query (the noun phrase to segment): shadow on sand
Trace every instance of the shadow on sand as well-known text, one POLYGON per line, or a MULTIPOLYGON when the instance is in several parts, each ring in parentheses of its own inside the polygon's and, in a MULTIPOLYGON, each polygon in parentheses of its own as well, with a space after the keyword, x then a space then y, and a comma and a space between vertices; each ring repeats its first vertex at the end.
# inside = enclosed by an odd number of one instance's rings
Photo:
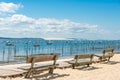
POLYGON ((75 68, 78 70, 86 71, 91 70, 102 69, 102 67, 98 67, 90 66, 91 67, 84 66, 86 67, 75 68))
POLYGON ((106 64, 113 65, 120 63, 120 62, 116 61, 111 61, 107 62, 102 62, 102 64, 106 64))
POLYGON ((62 75, 55 73, 51 74, 47 73, 46 74, 38 75, 37 75, 33 77, 27 79, 34 80, 53 80, 53 79, 62 77, 69 76, 69 74, 60 74, 62 75))

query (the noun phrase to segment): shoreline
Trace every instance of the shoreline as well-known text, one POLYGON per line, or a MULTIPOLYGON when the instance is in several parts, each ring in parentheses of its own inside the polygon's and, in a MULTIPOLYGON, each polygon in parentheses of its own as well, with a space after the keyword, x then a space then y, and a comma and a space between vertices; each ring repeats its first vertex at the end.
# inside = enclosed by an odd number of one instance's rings
MULTIPOLYGON (((39 80, 51 80, 52 77, 52 80, 96 80, 94 79, 101 80, 120 80, 120 76, 118 76, 120 73, 120 66, 119 68, 120 64, 120 54, 117 53, 120 53, 120 52, 118 52, 111 58, 110 63, 95 63, 91 65, 89 66, 91 67, 85 68, 82 66, 79 67, 75 69, 70 68, 62 69, 56 69, 55 68, 54 73, 53 75, 49 75, 49 77, 45 77, 47 73, 45 72, 37 75, 32 79, 34 80, 38 79, 39 80)), ((16 64, 14 65, 10 65, 0 66, 0 69, 12 69, 16 70, 14 69, 18 70, 17 68, 20 66, 24 66, 27 64, 16 64)), ((15 78, 11 78, 11 80, 29 80, 31 79, 27 79, 23 77, 17 77, 15 78)), ((9 78, 0 78, 0 80, 9 80, 9 78)), ((65 60, 67 59, 63 59, 61 61, 65 60)))
MULTIPOLYGON (((25 61, 11 61, 9 62, 5 61, 1 62, 3 61, 0 62, 0 66, 3 65, 18 64, 22 64, 26 63, 26 61, 25 56, 24 58, 22 57, 18 58, 17 56, 18 59, 24 59, 25 61)), ((68 55, 64 56, 60 56, 58 59, 58 61, 62 61, 72 59, 74 58, 74 55, 68 55)), ((113 52, 116 54, 120 54, 120 52, 113 52)), ((98 55, 101 54, 103 53, 95 53, 98 54, 98 55)), ((93 54, 94 54, 94 53, 90 53, 93 54)), ((81 55, 80 53, 79 55, 81 55)))

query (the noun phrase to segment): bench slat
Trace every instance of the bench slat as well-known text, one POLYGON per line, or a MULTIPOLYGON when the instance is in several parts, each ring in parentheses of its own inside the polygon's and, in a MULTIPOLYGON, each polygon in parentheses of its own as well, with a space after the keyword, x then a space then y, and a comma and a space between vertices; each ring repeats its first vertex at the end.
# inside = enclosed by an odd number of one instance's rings
POLYGON ((33 62, 41 62, 46 61, 55 60, 56 56, 55 58, 55 55, 40 55, 38 56, 28 56, 27 61, 27 63, 32 63, 32 58, 35 58, 35 61, 33 62))

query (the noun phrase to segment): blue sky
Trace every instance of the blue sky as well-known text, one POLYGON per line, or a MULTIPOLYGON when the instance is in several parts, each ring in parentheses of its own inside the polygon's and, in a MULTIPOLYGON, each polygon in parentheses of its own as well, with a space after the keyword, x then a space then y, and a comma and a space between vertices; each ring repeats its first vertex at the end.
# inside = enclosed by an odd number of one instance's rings
POLYGON ((0 36, 3 37, 33 37, 52 38, 73 38, 92 39, 120 39, 119 35, 120 33, 120 0, 0 0, 0 36))

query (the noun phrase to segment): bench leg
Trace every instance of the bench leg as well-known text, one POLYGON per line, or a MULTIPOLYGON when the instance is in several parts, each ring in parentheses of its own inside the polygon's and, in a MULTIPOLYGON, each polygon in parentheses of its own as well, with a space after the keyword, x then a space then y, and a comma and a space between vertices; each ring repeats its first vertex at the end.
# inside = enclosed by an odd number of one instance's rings
POLYGON ((32 73, 33 76, 33 69, 29 69, 25 76, 25 78, 29 78, 32 73))
POLYGON ((87 66, 88 68, 90 64, 87 64, 87 66))
POLYGON ((75 64, 74 65, 73 63, 72 68, 75 69, 75 64))
POLYGON ((110 60, 110 56, 108 59, 108 63, 110 60))
POLYGON ((49 73, 52 74, 53 74, 54 68, 50 68, 49 73))

